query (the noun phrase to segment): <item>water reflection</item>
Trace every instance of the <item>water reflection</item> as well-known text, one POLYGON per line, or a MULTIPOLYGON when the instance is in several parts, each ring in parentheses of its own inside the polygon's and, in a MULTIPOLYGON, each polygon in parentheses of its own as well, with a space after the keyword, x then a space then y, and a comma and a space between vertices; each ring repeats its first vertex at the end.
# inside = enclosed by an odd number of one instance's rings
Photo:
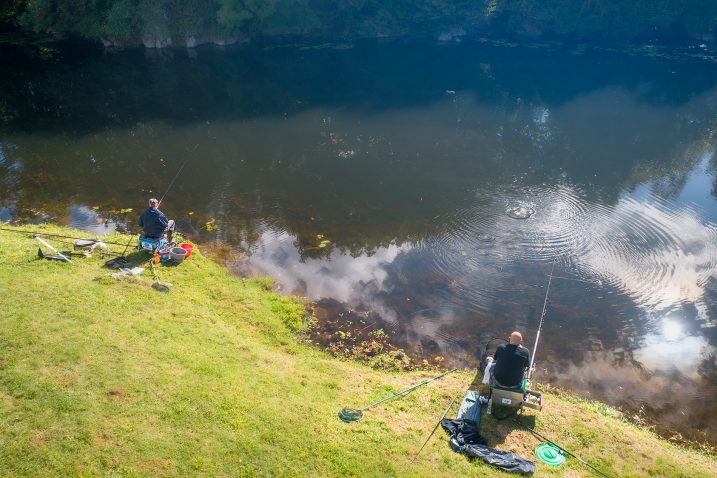
MULTIPOLYGON (((356 306, 385 291, 387 275, 385 267, 391 264, 399 254, 409 250, 409 246, 390 245, 373 252, 350 255, 334 250, 327 257, 302 259, 296 247, 297 238, 286 233, 276 234, 267 231, 250 249, 250 254, 241 259, 234 266, 241 272, 247 275, 267 274, 279 282, 279 289, 303 295, 315 299, 330 298, 356 306)), ((381 315, 387 321, 395 322, 395 316, 386 308, 381 315)), ((370 308, 375 310, 379 304, 369 304, 370 308)))
MULTIPOLYGON (((717 437, 714 407, 704 397, 717 386, 717 207, 711 189, 716 177, 717 90, 713 66, 611 56, 603 59, 613 67, 596 71, 592 61, 555 52, 518 52, 512 61, 500 50, 461 46, 441 50, 440 58, 397 47, 303 53, 299 60, 287 51, 225 53, 236 62, 201 50, 198 58, 148 58, 143 74, 134 53, 99 59, 48 79, 42 71, 33 86, 36 95, 0 95, 6 118, 0 143, 0 217, 32 222, 51 219, 98 233, 134 219, 149 195, 159 195, 184 160, 188 166, 165 202, 165 210, 187 232, 200 240, 227 243, 245 254, 234 266, 240 272, 275 276, 282 290, 343 302, 356 309, 369 310, 397 342, 427 356, 440 352, 450 364, 471 364, 484 341, 520 328, 532 344, 552 261, 558 262, 537 362, 543 379, 617 404, 648 408, 664 425, 693 438, 717 437), (82 80, 83 73, 107 87, 61 94, 63 84, 82 80), (129 98, 124 104, 111 93, 125 87, 129 98), (163 81, 178 71, 181 85, 163 81), (556 68, 546 68, 546 55, 555 60, 556 68), (530 211, 511 218, 507 211, 530 211), (127 68, 118 78, 117 65, 127 68)), ((21 91, 28 87, 15 76, 1 80, 21 91)))

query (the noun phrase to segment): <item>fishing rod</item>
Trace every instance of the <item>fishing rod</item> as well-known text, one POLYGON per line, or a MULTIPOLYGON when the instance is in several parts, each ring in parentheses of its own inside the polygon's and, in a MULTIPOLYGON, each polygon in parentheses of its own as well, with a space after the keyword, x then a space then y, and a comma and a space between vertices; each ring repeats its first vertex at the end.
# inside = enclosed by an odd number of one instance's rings
POLYGON ((164 193, 161 197, 158 203, 157 207, 158 209, 161 205, 165 197, 174 184, 176 180, 188 162, 189 162, 190 158, 187 158, 181 166, 177 172, 167 188, 164 193))
POLYGON ((580 462, 580 463, 589 468, 596 473, 606 478, 612 478, 612 477, 599 470, 568 450, 558 445, 541 434, 532 428, 526 425, 516 417, 514 417, 514 421, 531 433, 540 439, 559 449, 562 452, 574 458, 580 462))
POLYGON ((539 324, 537 331, 535 342, 528 371, 528 381, 532 376, 534 369, 534 363, 539 340, 545 316, 547 304, 555 266, 557 260, 557 256, 553 261, 548 283, 546 290, 544 301, 539 324))
POLYGON ((548 285, 547 286, 539 324, 537 331, 535 342, 528 371, 528 380, 530 380, 534 371, 534 364, 539 340, 544 322, 547 306, 551 284, 553 279, 557 279, 573 281, 586 283, 601 286, 603 282, 599 280, 595 281, 559 276, 554 276, 554 271, 557 260, 557 256, 553 261, 549 277, 548 285))
POLYGON ((460 396, 459 394, 458 396, 454 397, 436 424, 429 436, 415 455, 412 461, 414 464, 417 459, 419 455, 424 448, 430 440, 447 414, 450 410, 453 405, 460 396))
POLYGON ((435 377, 423 381, 411 387, 369 405, 359 410, 346 407, 341 410, 338 415, 341 420, 347 423, 360 420, 363 416, 363 412, 368 410, 380 404, 390 400, 409 393, 413 390, 441 378, 458 369, 451 369, 435 377))
MULTIPOLYGON (((121 254, 118 252, 113 251, 108 248, 104 248, 100 250, 100 256, 107 255, 111 255, 120 257, 124 257, 124 253, 121 254)), ((77 242, 71 242, 59 239, 52 239, 54 242, 71 246, 77 246, 77 242)), ((70 255, 76 255, 86 257, 86 253, 78 253, 70 252, 70 255)), ((86 240, 89 242, 94 242, 96 245, 102 241, 92 241, 86 240)), ((38 236, 33 236, 34 239, 38 236)), ((86 239, 80 239, 81 241, 86 239)))
POLYGON ((50 237, 54 237, 67 239, 82 240, 90 240, 96 242, 102 242, 106 244, 110 244, 120 246, 126 246, 126 244, 122 243, 106 241, 98 238, 94 239, 89 239, 86 237, 78 237, 47 233, 43 231, 32 231, 16 229, 4 228, 0 227, 0 231, 4 231, 17 233, 24 234, 45 236, 50 237))
POLYGON ((134 235, 131 235, 129 240, 126 245, 122 253, 122 257, 124 257, 128 248, 133 241, 134 239, 134 235))

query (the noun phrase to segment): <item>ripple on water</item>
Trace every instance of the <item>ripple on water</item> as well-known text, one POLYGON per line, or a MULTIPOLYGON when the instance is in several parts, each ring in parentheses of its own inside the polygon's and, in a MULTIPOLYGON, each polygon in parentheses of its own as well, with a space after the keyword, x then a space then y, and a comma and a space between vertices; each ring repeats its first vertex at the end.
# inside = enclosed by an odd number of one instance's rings
POLYGON ((682 303, 693 303, 701 300, 704 292, 702 286, 717 270, 717 231, 713 225, 702 222, 697 214, 690 208, 671 209, 662 198, 652 196, 647 200, 639 200, 630 197, 621 199, 615 206, 603 212, 591 227, 591 247, 581 260, 607 284, 618 287, 633 297, 637 304, 649 309, 660 309, 682 303))
POLYGON ((530 218, 535 213, 535 209, 528 206, 519 205, 509 208, 506 212, 507 215, 512 218, 521 220, 530 218))
POLYGON ((477 195, 475 203, 468 207, 456 210, 446 218, 444 230, 436 237, 434 246, 445 251, 438 262, 442 269, 450 270, 454 268, 456 260, 462 261, 451 252, 458 250, 485 256, 482 251, 489 251, 488 255, 508 262, 518 260, 543 261, 556 256, 578 254, 587 247, 588 239, 585 235, 584 223, 592 205, 580 197, 579 192, 565 186, 536 186, 520 190, 492 191, 477 195), (517 208, 531 213, 530 220, 517 221, 504 213, 502 205, 523 204, 517 208))
POLYGON ((566 267, 571 267, 571 258, 577 249, 585 248, 586 240, 580 235, 583 231, 582 225, 566 220, 584 216, 585 204, 574 191, 563 187, 536 187, 521 190, 509 189, 497 192, 493 190, 477 194, 474 203, 468 207, 457 209, 443 220, 444 230, 429 243, 425 244, 430 257, 432 272, 445 277, 450 286, 450 294, 457 296, 463 304, 467 304, 479 313, 490 314, 496 305, 496 299, 505 305, 507 300, 516 304, 525 299, 522 294, 516 293, 515 270, 520 270, 525 262, 548 262, 559 256, 566 267), (511 204, 527 204, 537 212, 529 221, 517 221, 505 215, 505 208, 511 204))
POLYGON ((424 246, 430 249, 432 268, 455 283, 454 290, 479 309, 489 309, 495 296, 515 284, 504 281, 503 267, 508 268, 522 262, 540 263, 559 258, 559 268, 580 271, 582 278, 601 281, 605 287, 619 289, 633 297, 637 305, 653 308, 698 301, 702 298, 704 285, 712 275, 717 273, 717 228, 702 221, 697 213, 689 208, 678 208, 657 196, 638 199, 627 195, 610 206, 587 200, 579 190, 564 184, 477 193, 474 204, 454 211, 445 218, 443 231, 424 246), (505 215, 504 205, 527 203, 528 197, 536 212, 529 220, 517 221, 505 215), (465 279, 476 276, 480 276, 481 281, 465 279))

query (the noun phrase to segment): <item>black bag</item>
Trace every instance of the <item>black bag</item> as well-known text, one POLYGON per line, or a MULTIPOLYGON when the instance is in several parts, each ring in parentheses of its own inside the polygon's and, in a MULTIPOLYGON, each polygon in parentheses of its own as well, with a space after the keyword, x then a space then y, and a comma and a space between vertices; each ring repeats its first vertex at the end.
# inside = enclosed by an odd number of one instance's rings
POLYGON ((471 420, 459 420, 443 419, 440 424, 450 436, 450 446, 454 451, 465 454, 472 458, 479 458, 486 462, 503 470, 509 472, 529 475, 535 473, 535 463, 518 456, 511 452, 499 450, 487 446, 485 438, 480 435, 478 423, 471 420))

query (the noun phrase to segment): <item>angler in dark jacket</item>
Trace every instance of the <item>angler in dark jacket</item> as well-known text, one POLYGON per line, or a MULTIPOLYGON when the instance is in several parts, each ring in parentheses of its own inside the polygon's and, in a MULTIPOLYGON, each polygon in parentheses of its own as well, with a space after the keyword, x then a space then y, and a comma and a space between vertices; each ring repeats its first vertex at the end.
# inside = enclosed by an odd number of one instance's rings
POLYGON ((499 345, 494 355, 495 362, 495 366, 493 370, 493 377, 500 385, 512 387, 515 386, 520 386, 530 365, 530 353, 522 344, 523 339, 521 332, 515 331, 509 336, 509 343, 499 345))
POLYGON ((159 203, 157 199, 153 198, 149 200, 149 207, 143 211, 139 218, 138 225, 143 228, 145 238, 146 237, 156 239, 161 237, 166 231, 168 242, 172 242, 172 235, 174 231, 174 220, 168 220, 164 214, 158 209, 159 203))

